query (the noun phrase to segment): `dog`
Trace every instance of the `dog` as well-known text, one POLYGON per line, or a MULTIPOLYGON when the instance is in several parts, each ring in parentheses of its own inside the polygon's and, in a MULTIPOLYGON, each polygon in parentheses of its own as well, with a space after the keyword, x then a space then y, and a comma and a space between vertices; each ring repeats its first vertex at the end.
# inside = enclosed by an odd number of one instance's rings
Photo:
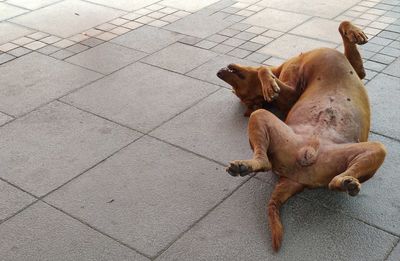
POLYGON ((370 126, 370 106, 368 97, 362 80, 366 75, 357 45, 365 44, 368 38, 363 31, 349 22, 344 20, 338 28, 344 45, 344 54, 334 49, 322 48, 303 53, 276 67, 249 67, 232 64, 216 73, 219 78, 231 85, 235 94, 248 107, 245 116, 249 116, 248 131, 250 145, 253 151, 253 158, 248 160, 233 160, 225 170, 232 176, 244 176, 252 173, 272 170, 279 177, 268 204, 268 220, 271 233, 273 251, 278 251, 282 245, 283 229, 279 213, 282 205, 291 197, 307 188, 327 187, 331 190, 347 192, 350 196, 355 196, 360 192, 361 183, 371 178, 384 161, 386 150, 383 143, 368 141, 370 126), (283 113, 285 121, 281 120, 268 110, 262 109, 266 102, 283 113))

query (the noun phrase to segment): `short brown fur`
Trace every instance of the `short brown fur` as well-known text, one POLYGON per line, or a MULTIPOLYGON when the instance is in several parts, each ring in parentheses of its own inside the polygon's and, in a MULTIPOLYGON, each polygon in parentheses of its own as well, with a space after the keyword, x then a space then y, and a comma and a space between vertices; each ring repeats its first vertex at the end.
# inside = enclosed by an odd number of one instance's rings
POLYGON ((339 31, 342 36, 345 50, 343 54, 334 49, 322 48, 304 53, 287 61, 278 67, 249 67, 232 64, 218 72, 218 76, 232 86, 235 93, 247 107, 246 116, 250 116, 248 130, 250 143, 254 153, 252 159, 231 161, 226 170, 233 176, 243 176, 253 172, 273 170, 280 178, 275 187, 268 205, 268 217, 272 238, 272 246, 275 251, 279 250, 282 241, 283 229, 279 215, 279 209, 289 198, 307 188, 327 187, 332 190, 343 191, 353 196, 359 194, 361 183, 372 177, 383 162, 386 154, 385 146, 378 142, 369 142, 368 137, 370 126, 370 107, 368 97, 362 79, 365 75, 362 60, 355 44, 367 43, 367 38, 363 32, 346 20, 340 24, 339 31), (261 109, 266 101, 283 112, 285 116, 284 122, 268 111, 261 109))

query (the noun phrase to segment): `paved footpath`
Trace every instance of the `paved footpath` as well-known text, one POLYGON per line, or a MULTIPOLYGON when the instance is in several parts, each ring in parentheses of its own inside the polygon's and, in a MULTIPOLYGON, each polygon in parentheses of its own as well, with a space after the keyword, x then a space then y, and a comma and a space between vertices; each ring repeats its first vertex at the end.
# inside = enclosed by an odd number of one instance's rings
POLYGON ((400 30, 400 0, 334 0, 160 0, 0 0, 0 260, 242 260, 355 260, 400 260, 400 30), (283 247, 278 254, 273 253, 266 221, 266 204, 276 179, 271 172, 247 178, 233 178, 223 171, 227 161, 251 156, 246 130, 247 118, 242 117, 244 109, 225 84, 214 76, 218 69, 230 63, 275 65, 300 52, 324 46, 343 50, 337 27, 342 20, 349 20, 363 28, 370 38, 369 43, 361 47, 367 71, 366 85, 369 92, 373 115, 370 139, 381 141, 389 149, 386 161, 373 179, 363 185, 358 197, 325 190, 306 191, 290 200, 281 212, 285 229, 283 247))

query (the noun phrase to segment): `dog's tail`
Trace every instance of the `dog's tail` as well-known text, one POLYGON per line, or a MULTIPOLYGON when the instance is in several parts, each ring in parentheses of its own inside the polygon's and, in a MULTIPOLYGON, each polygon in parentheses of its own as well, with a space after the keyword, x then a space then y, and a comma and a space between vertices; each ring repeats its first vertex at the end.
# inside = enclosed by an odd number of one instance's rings
POLYGON ((274 201, 271 200, 268 205, 268 216, 269 226, 271 231, 272 245, 273 250, 276 252, 280 249, 282 241, 283 235, 283 227, 280 218, 280 214, 279 210, 280 206, 274 201))

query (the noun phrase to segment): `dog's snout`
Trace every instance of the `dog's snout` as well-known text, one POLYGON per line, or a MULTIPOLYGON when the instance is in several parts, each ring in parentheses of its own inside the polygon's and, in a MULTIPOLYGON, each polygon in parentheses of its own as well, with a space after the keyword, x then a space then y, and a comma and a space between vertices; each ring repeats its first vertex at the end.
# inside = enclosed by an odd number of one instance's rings
POLYGON ((217 77, 221 78, 221 80, 223 76, 223 72, 227 70, 226 69, 225 67, 221 69, 217 72, 217 75, 216 73, 217 77))

